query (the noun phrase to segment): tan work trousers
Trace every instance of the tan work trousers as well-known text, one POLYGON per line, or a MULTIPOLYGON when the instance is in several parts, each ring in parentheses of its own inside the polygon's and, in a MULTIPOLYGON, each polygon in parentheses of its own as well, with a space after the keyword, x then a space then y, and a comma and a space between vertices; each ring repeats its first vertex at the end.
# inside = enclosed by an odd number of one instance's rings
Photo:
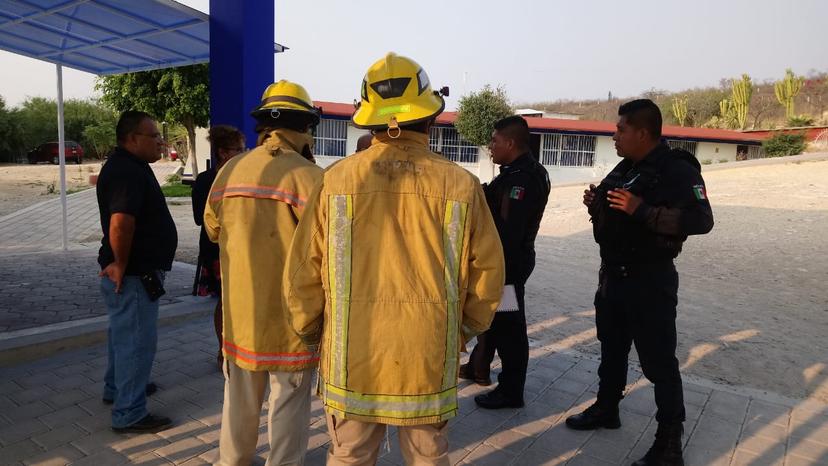
POLYGON ((223 466, 249 466, 256 451, 260 415, 266 389, 269 382, 270 392, 268 404, 268 435, 270 447, 266 466, 303 465, 308 444, 311 388, 314 369, 295 372, 246 371, 227 360, 224 365, 225 375, 225 386, 219 448, 219 461, 215 464, 223 466))
MULTIPOLYGON (((386 424, 370 423, 342 419, 326 413, 328 429, 331 439, 331 445, 328 451, 327 466, 372 466, 376 464, 380 446, 387 429, 386 424)), ((399 443, 403 458, 407 466, 449 466, 447 428, 446 421, 436 424, 408 426, 398 426, 399 443)))

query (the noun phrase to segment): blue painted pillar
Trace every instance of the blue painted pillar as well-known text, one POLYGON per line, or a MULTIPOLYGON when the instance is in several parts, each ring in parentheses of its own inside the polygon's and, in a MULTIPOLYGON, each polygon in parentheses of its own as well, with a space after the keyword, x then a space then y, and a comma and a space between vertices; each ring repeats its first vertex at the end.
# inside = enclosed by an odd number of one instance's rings
POLYGON ((259 104, 263 90, 274 81, 274 24, 275 2, 264 0, 210 0, 210 83, 211 125, 226 124, 239 128, 246 135, 248 147, 254 147, 256 138, 255 123, 249 113, 259 104))

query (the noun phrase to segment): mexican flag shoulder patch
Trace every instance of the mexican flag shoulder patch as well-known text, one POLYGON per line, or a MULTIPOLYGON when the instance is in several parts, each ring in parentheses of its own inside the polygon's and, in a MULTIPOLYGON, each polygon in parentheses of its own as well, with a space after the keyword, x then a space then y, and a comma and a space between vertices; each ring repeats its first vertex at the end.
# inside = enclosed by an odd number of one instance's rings
POLYGON ((524 196, 525 192, 525 188, 519 186, 515 186, 511 189, 509 197, 512 199, 518 200, 522 200, 524 196))
POLYGON ((697 200, 707 200, 706 187, 702 184, 698 184, 693 186, 693 191, 695 196, 697 200))

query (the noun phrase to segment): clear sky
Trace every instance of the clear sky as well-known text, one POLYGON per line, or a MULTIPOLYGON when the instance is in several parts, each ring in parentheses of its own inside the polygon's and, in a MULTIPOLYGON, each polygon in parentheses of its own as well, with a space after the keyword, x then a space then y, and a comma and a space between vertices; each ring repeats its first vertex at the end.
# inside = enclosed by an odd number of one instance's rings
MULTIPOLYGON (((813 70, 828 71, 828 0, 630 0, 625 2, 613 0, 511 0, 375 1, 353 0, 276 0, 275 40, 291 49, 276 56, 276 77, 294 80, 306 86, 314 99, 349 102, 358 96, 359 85, 367 66, 390 50, 412 57, 426 69, 434 86, 449 85, 453 92, 448 104, 453 108, 459 95, 487 84, 503 85, 514 103, 565 98, 604 98, 610 90, 616 96, 634 96, 650 88, 673 90, 718 84, 720 79, 748 73, 757 81, 780 78, 788 66, 801 75, 813 70)), ((27 96, 55 97, 55 66, 0 51, 0 93, 10 105, 17 105, 27 96)), ((64 70, 65 97, 87 97, 93 95, 94 76, 73 70, 64 70)), ((186 4, 208 13, 209 0, 183 0, 186 4)))

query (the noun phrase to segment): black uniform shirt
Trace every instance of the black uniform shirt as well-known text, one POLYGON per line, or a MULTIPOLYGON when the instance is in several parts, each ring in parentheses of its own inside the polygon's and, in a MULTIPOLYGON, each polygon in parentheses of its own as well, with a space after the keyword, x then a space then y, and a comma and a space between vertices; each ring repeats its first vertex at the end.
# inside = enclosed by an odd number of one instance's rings
POLYGON ((135 217, 135 229, 125 275, 139 275, 154 270, 170 270, 177 245, 177 231, 159 184, 149 164, 119 146, 109 158, 101 170, 96 187, 103 237, 98 259, 100 266, 104 268, 115 260, 110 243, 109 232, 111 215, 115 213, 124 213, 135 217))
POLYGON ((594 238, 599 245, 602 260, 609 264, 645 264, 672 260, 678 255, 688 235, 709 233, 713 226, 713 217, 699 163, 692 155, 684 151, 671 149, 666 145, 660 145, 637 164, 625 159, 620 162, 601 183, 597 190, 595 200, 589 209, 593 224, 594 238), (644 201, 632 215, 610 208, 606 197, 609 190, 624 187, 644 201))
POLYGON ((535 265, 535 253, 534 244, 550 191, 550 184, 548 174, 545 168, 528 153, 521 156, 510 165, 500 167, 500 174, 483 188, 502 243, 505 258, 506 284, 525 285, 535 265))
POLYGON ((192 189, 192 205, 195 223, 201 227, 199 242, 199 257, 201 258, 203 265, 208 265, 212 262, 219 259, 220 252, 218 244, 210 241, 203 223, 203 218, 211 187, 217 175, 216 169, 210 169, 198 175, 192 189))

